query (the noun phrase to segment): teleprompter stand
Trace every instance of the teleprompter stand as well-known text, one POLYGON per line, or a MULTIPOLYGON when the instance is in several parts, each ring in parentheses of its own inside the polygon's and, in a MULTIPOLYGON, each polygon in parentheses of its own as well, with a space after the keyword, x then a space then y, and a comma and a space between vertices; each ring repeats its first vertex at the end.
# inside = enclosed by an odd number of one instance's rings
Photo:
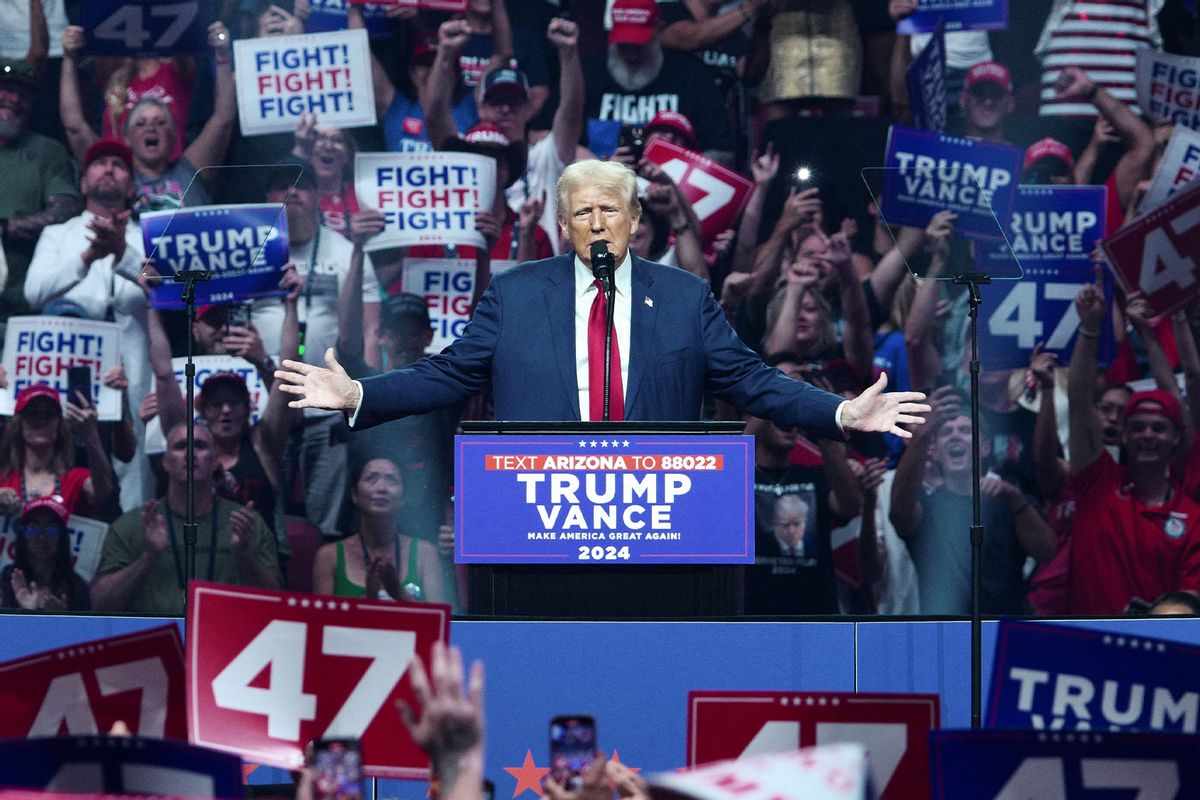
MULTIPOLYGON (((723 617, 737 614, 742 580, 742 569, 734 565, 617 565, 471 564, 469 568, 469 594, 468 613, 494 616, 569 617, 574 619, 635 618, 723 617)), ((502 422, 462 422, 463 434, 471 435, 587 434, 591 435, 644 434, 695 435, 739 435, 745 426, 740 422, 502 422)))

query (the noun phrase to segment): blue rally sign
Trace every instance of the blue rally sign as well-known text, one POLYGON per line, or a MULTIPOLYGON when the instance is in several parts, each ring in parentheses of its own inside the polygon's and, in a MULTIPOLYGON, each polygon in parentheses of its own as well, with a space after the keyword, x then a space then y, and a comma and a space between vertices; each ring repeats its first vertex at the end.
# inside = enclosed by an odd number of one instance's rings
POLYGON ((937 211, 948 210, 957 213, 956 233, 973 239, 1003 240, 999 220, 1008 220, 1011 214, 1024 152, 1013 147, 894 125, 889 130, 881 210, 888 224, 924 228, 937 211))
MULTIPOLYGON (((211 270, 214 279, 196 285, 196 303, 227 303, 283 294, 278 285, 288 258, 288 236, 285 216, 279 204, 248 204, 227 206, 204 206, 143 214, 140 218, 145 248, 160 275, 167 277, 185 270, 211 270)), ((162 309, 183 309, 182 285, 166 281, 152 291, 152 306, 162 309)))
POLYGON ((754 562, 753 436, 685 436, 592 433, 568 435, 522 436, 457 436, 456 563, 656 563, 730 564, 754 562))
POLYGON ((930 734, 931 768, 934 800, 1038 798, 1045 800, 1102 800, 1106 798, 1188 798, 1200 783, 1200 741, 1193 737, 1174 735, 1027 732, 1005 731, 937 731, 930 734))
MULTIPOLYGON (((1106 228, 1106 187, 1020 186, 1010 219, 1007 244, 976 249, 976 267, 981 273, 997 275, 1012 274, 1014 257, 1024 273, 1019 281, 999 281, 981 288, 985 324, 980 326, 980 358, 988 369, 1026 368, 1036 343, 1043 342, 1045 351, 1058 354, 1060 366, 1068 364, 1080 323, 1073 299, 1083 284, 1094 282, 1094 269, 1091 256, 1106 228)), ((1101 364, 1110 363, 1116 350, 1111 325, 1103 325, 1099 354, 1101 364)), ((1103 277, 1106 297, 1112 302, 1112 279, 1106 269, 1103 277)))
POLYGON ((906 81, 911 111, 916 128, 940 132, 945 130, 947 109, 945 73, 946 69, 944 32, 939 25, 926 45, 906 70, 906 81))
MULTIPOLYGON (((310 0, 311 13, 305 24, 305 33, 345 30, 348 24, 348 0, 310 0)), ((386 15, 386 4, 373 4, 369 3, 360 5, 368 34, 372 38, 386 38, 394 35, 393 25, 386 15)))
POLYGON ((187 0, 165 3, 160 0, 89 0, 80 4, 81 23, 86 35, 86 52, 93 55, 136 56, 171 55, 183 53, 207 53, 207 28, 215 19, 211 0, 187 0))
POLYGON ((1195 678, 1200 666, 1200 648, 1167 641, 1056 625, 1003 621, 1000 627, 993 670, 987 720, 990 727, 1023 729, 1141 731, 1196 734, 1200 711, 1200 695, 1195 678))
POLYGON ((903 35, 931 32, 940 24, 944 23, 946 31, 979 30, 1003 30, 1008 28, 1008 0, 918 0, 917 11, 897 23, 897 33, 903 35))

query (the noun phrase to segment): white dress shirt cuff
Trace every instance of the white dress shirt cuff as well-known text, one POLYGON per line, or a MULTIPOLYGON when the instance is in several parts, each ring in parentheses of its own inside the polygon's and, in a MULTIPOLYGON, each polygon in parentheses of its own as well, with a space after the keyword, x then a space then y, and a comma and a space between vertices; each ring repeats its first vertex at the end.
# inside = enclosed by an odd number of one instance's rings
POLYGON ((849 401, 844 399, 838 406, 835 411, 835 422, 840 432, 845 436, 846 432, 842 421, 843 409, 849 401))
POLYGON ((349 417, 348 422, 350 428, 354 428, 360 411, 363 399, 363 388, 361 382, 357 380, 353 380, 352 382, 358 389, 358 401, 349 417))

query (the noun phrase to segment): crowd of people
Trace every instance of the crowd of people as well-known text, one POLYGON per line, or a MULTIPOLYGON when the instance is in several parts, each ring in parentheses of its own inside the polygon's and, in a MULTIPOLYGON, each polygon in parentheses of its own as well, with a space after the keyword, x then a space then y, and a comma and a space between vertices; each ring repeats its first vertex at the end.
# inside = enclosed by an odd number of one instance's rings
MULTIPOLYGON (((186 511, 186 410, 172 362, 192 337, 197 352, 244 357, 268 386, 266 408, 255 409, 244 378, 223 372, 205 381, 196 400, 197 577, 229 583, 466 606, 467 578, 452 562, 452 443, 459 420, 488 418, 490 397, 352 432, 344 414, 289 406, 274 373, 284 358, 322 366, 327 349, 358 379, 425 359, 433 336, 428 299, 403 282, 406 258, 474 259, 478 300, 495 263, 540 259, 571 250, 555 193, 566 166, 593 157, 625 163, 640 175, 641 216, 632 251, 705 280, 743 343, 786 374, 851 398, 886 373, 889 389, 925 391, 934 411, 911 439, 876 433, 837 441, 754 417, 721 401, 705 403, 710 419, 743 419, 755 440, 756 562, 743 568, 744 614, 966 614, 970 607, 972 460, 965 288, 933 278, 959 271, 972 256, 951 212, 938 212, 924 229, 889 225, 859 176, 884 160, 880 150, 806 183, 796 168, 835 143, 802 139, 809 123, 854 140, 880 122, 912 123, 903 71, 925 40, 895 33, 917 0, 613 0, 612 4, 470 0, 459 15, 388 5, 389 35, 372 39, 371 60, 377 127, 337 130, 306 114, 291 134, 243 135, 236 128, 234 39, 304 34, 313 8, 304 0, 226 0, 209 27, 205 56, 93 58, 73 5, 37 1, 0 37, 1 319, 35 313, 116 322, 122 333, 122 366, 102 378, 122 395, 122 419, 98 423, 92 402, 37 385, 20 390, 0 444, 0 510, 16 518, 13 565, 0 574, 0 601, 8 608, 180 613, 183 601, 182 533, 186 511), (148 266, 137 215, 150 210, 236 201, 285 204, 290 263, 275 298, 197 308, 195 320, 149 307, 154 265, 148 266), (357 199, 351 177, 355 152, 469 151, 496 159, 497 189, 475 216, 488 247, 439 245, 370 249, 385 217, 357 199), (742 173, 754 186, 729 230, 707 236, 687 191, 643 152, 657 138, 742 173), (67 569, 66 521, 72 513, 111 522, 91 588, 67 569), (297 519, 324 540, 316 555, 292 552, 297 519), (147 445, 157 428, 166 446, 147 445)), ((1098 274, 1074 299, 1081 326, 1068 367, 1038 346, 1022 369, 983 371, 983 613, 1120 614, 1155 604, 1200 612, 1200 466, 1190 448, 1200 411, 1199 317, 1186 309, 1159 323, 1139 292, 1107 299, 1098 274), (1107 366, 1098 346, 1109 326, 1118 356, 1107 366)), ((1048 0, 1012 13, 1008 31, 962 31, 946 35, 949 131, 972 139, 1025 147, 1024 183, 1108 186, 1108 237, 1135 219, 1173 126, 1141 115, 1133 103, 1134 47, 1195 54, 1196 13, 1175 0, 1048 0), (1098 72, 1086 40, 1115 34, 1123 45, 1098 72)), ((346 27, 367 27, 360 5, 348 4, 346 27)))

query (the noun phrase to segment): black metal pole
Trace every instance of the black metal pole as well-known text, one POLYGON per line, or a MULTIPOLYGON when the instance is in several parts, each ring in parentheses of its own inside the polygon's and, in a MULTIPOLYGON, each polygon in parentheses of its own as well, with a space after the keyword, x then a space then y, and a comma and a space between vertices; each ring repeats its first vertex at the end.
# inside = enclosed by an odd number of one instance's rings
POLYGON ((982 548, 984 537, 981 509, 981 492, 979 378, 980 366, 978 347, 978 314, 981 301, 979 286, 992 282, 987 274, 968 273, 954 277, 954 283, 967 286, 968 292, 971 345, 970 378, 970 391, 972 435, 972 522, 969 530, 971 553, 971 727, 976 730, 981 728, 982 655, 981 636, 981 606, 982 548))
MULTIPOLYGON (((195 283, 211 280, 211 272, 202 270, 192 270, 175 273, 174 282, 184 284, 183 295, 188 323, 185 374, 186 391, 185 396, 186 455, 185 521, 183 526, 185 575, 187 583, 196 578, 196 559, 197 527, 195 516, 194 438, 195 433, 194 390, 195 367, 192 328, 195 316, 195 283)), ((185 609, 187 600, 187 590, 185 584, 185 609)), ((171 513, 169 506, 165 513, 171 513)))
POLYGON ((606 323, 604 357, 603 417, 604 422, 610 421, 611 374, 612 368, 612 345, 614 333, 615 293, 615 277, 611 273, 603 281, 603 290, 606 295, 606 323))

